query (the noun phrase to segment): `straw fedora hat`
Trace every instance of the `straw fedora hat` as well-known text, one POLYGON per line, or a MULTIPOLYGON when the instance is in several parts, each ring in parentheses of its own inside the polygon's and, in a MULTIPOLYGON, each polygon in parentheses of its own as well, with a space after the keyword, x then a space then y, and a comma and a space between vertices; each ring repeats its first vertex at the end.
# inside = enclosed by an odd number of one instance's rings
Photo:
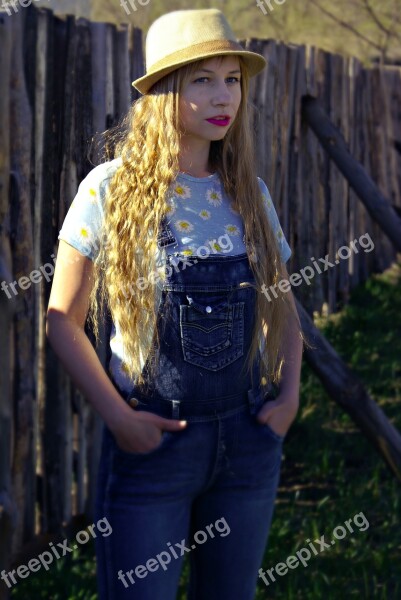
POLYGON ((169 73, 182 66, 200 59, 208 58, 219 55, 240 55, 244 60, 251 77, 262 71, 266 64, 264 57, 254 52, 246 51, 237 40, 230 26, 222 12, 217 9, 187 9, 170 12, 163 15, 154 21, 148 31, 146 39, 146 74, 131 83, 141 94, 146 94, 153 84, 169 73))

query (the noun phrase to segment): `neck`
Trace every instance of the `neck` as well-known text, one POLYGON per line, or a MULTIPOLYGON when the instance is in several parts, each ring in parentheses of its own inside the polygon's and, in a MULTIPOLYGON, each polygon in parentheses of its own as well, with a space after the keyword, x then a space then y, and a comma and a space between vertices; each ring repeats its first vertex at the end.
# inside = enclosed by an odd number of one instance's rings
POLYGON ((202 139, 203 144, 197 143, 195 139, 190 141, 184 139, 180 147, 179 166, 180 171, 191 175, 195 177, 201 177, 210 175, 211 173, 209 162, 209 158, 210 142, 205 143, 202 139))

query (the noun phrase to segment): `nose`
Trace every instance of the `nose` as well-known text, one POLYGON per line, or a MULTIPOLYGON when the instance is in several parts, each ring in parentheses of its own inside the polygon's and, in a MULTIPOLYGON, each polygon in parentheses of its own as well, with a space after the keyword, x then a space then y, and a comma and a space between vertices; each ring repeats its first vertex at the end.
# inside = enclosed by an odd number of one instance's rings
POLYGON ((224 80, 218 81, 214 90, 213 99, 213 103, 216 105, 227 105, 231 102, 232 98, 232 94, 229 88, 227 83, 224 80))

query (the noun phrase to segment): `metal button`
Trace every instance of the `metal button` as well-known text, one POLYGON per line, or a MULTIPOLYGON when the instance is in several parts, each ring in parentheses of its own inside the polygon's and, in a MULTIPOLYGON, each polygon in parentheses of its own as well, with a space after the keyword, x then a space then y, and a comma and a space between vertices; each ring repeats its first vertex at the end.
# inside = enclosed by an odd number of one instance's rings
POLYGON ((213 312, 212 311, 212 308, 209 306, 206 307, 206 312, 209 313, 213 312))
POLYGON ((135 397, 131 397, 133 398, 130 398, 128 402, 129 402, 129 405, 133 408, 135 408, 139 403, 139 402, 135 397))

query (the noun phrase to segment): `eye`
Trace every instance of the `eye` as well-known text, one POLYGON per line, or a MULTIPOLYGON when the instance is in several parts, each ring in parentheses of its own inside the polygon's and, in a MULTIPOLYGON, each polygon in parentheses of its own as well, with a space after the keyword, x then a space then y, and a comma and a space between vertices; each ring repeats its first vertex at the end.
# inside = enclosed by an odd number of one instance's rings
MULTIPOLYGON (((235 80, 230 82, 231 83, 239 83, 240 81, 241 80, 237 77, 233 76, 232 77, 228 77, 227 80, 235 80)), ((201 77, 195 80, 194 79, 194 83, 196 83, 204 80, 208 80, 211 78, 204 76, 206 77, 201 77)))

